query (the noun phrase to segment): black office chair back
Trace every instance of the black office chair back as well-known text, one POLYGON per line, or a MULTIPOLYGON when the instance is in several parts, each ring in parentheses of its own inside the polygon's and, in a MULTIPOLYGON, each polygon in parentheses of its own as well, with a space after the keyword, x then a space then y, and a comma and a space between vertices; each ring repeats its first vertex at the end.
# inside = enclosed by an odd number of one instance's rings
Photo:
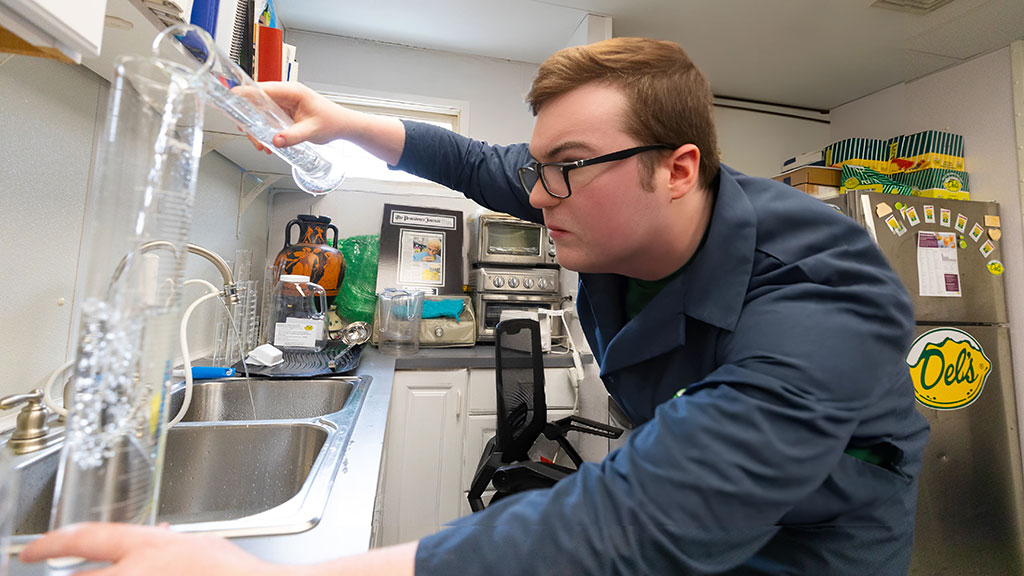
POLYGON ((508 319, 499 323, 495 330, 496 383, 497 395, 496 450, 502 453, 502 462, 510 463, 528 459, 528 452, 543 431, 546 424, 546 408, 543 364, 539 323, 531 319, 508 319))

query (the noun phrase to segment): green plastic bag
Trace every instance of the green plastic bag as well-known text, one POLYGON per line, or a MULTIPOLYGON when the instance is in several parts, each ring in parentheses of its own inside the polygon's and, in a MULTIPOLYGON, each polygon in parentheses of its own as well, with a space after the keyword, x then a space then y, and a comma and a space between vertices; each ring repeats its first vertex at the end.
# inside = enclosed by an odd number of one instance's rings
POLYGON ((347 237, 340 241, 338 247, 345 259, 346 269, 342 285, 335 299, 337 315, 349 322, 360 321, 372 323, 376 302, 376 281, 377 277, 380 234, 347 237))

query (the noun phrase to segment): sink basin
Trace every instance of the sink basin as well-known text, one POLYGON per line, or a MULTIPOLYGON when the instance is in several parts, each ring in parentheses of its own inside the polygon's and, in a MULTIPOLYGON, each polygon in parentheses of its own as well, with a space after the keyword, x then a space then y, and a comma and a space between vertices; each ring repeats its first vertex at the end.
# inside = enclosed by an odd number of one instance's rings
MULTIPOLYGON (((251 391, 244 378, 197 382, 186 420, 168 430, 157 520, 184 532, 214 532, 226 536, 248 536, 298 533, 318 524, 335 478, 345 458, 347 445, 372 379, 367 376, 292 380, 251 380, 251 391)), ((17 548, 48 529, 62 444, 57 444, 15 459, 14 470, 19 486, 13 528, 12 544, 17 548)), ((172 413, 180 407, 184 390, 181 386, 173 391, 169 402, 172 413)))
MULTIPOLYGON (((320 417, 341 410, 359 378, 343 378, 296 380, 278 380, 252 379, 247 383, 243 377, 219 380, 196 381, 193 385, 192 401, 182 422, 302 419, 320 417)), ((184 385, 179 385, 173 392, 169 406, 172 417, 177 413, 184 399, 184 385)))
POLYGON ((298 493, 306 480, 328 435, 328 429, 309 424, 257 425, 253 426, 172 427, 168 434, 157 521, 179 524, 232 520, 262 512, 280 505, 298 493))
MULTIPOLYGON (((233 520, 269 510, 289 500, 301 490, 331 430, 319 425, 300 423, 249 425, 227 425, 171 428, 168 432, 158 514, 158 521, 179 524, 233 520)), ((18 503, 13 525, 13 535, 39 534, 48 530, 52 499, 60 455, 58 450, 52 450, 20 468, 18 503)))

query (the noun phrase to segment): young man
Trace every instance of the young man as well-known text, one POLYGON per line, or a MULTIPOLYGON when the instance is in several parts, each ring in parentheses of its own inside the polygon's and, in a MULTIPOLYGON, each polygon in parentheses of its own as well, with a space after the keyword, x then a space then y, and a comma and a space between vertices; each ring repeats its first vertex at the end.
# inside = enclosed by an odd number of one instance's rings
MULTIPOLYGON (((318 567, 321 573, 484 574, 821 574, 854 576, 907 573, 912 548, 916 486, 928 426, 917 413, 904 355, 911 339, 912 313, 906 292, 866 233, 850 220, 791 187, 719 167, 709 84, 677 44, 641 39, 616 39, 559 52, 542 65, 528 99, 538 119, 530 145, 492 146, 426 125, 364 116, 337 106, 297 85, 266 85, 267 92, 297 119, 294 127, 274 138, 276 146, 346 137, 392 164, 461 191, 485 206, 545 224, 555 240, 560 264, 581 274, 576 307, 608 391, 636 427, 624 446, 598 464, 587 464, 551 489, 516 494, 421 541, 318 567)), ((31 560, 51 555, 96 555, 140 567, 187 545, 191 538, 151 529, 91 526, 40 540, 24 552, 31 560)), ((192 556, 204 566, 251 572, 271 569, 218 540, 215 552, 192 556)))

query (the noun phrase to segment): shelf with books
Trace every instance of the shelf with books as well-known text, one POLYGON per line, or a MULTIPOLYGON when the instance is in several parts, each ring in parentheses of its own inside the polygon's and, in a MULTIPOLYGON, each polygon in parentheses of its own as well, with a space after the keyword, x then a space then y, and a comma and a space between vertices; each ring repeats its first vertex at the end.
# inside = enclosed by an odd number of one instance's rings
MULTIPOLYGON (((108 0, 106 10, 107 22, 100 55, 95 57, 84 57, 82 64, 108 81, 113 77, 115 62, 121 56, 147 56, 151 54, 151 45, 157 34, 166 27, 165 23, 140 0, 108 0)), ((287 163, 277 157, 256 151, 230 118, 212 105, 208 105, 204 119, 204 153, 214 150, 248 172, 283 176, 278 185, 290 188, 291 170, 287 163)))

